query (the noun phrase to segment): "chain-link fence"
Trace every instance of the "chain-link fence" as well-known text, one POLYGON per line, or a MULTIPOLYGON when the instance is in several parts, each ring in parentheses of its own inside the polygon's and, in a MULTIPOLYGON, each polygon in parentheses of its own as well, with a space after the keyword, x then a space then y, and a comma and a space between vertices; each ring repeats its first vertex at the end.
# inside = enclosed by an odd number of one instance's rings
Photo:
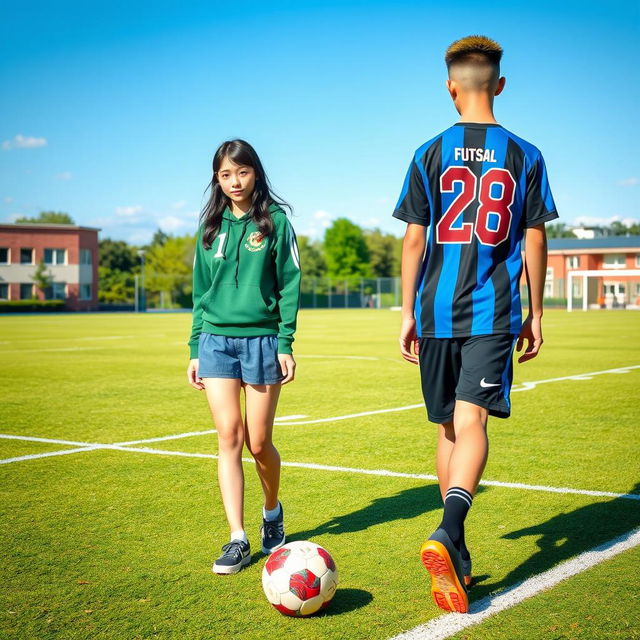
POLYGON ((355 277, 343 278, 317 277, 303 277, 301 284, 301 308, 388 308, 400 305, 401 297, 400 277, 374 278, 359 278, 355 277))
MULTIPOLYGON (((363 278, 354 277, 344 278, 314 277, 303 277, 301 284, 301 308, 388 308, 401 305, 401 286, 399 277, 363 278)), ((182 275, 159 274, 148 271, 140 274, 133 274, 117 288, 117 296, 112 297, 107 295, 105 289, 101 293, 101 308, 134 311, 191 309, 192 276, 182 275)))

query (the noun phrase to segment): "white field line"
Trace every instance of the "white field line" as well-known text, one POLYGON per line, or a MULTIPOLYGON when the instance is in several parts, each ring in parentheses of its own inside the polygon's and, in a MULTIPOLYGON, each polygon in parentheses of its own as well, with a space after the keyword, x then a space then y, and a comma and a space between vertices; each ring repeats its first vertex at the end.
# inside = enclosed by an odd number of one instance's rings
POLYGON ((292 420, 297 419, 299 419, 308 417, 307 415, 301 414, 296 414, 294 415, 285 416, 277 417, 275 418, 275 422, 292 420))
MULTIPOLYGON (((620 374, 627 373, 633 369, 639 369, 640 365, 629 365, 631 366, 622 367, 606 370, 577 374, 561 377, 522 383, 511 389, 512 393, 520 391, 528 391, 533 389, 542 384, 552 383, 569 380, 589 380, 594 376, 606 374, 620 374)), ((423 403, 362 412, 327 418, 299 421, 290 421, 285 424, 289 425, 299 425, 316 424, 336 421, 378 414, 410 410, 424 407, 423 403)))
POLYGON ((378 357, 368 356, 340 355, 317 355, 295 354, 295 358, 314 359, 341 359, 356 360, 377 361, 382 359, 378 357))
POLYGON ((8 434, 0 434, 0 439, 22 440, 45 443, 60 444, 83 447, 101 446, 103 445, 90 443, 58 439, 54 439, 38 437, 27 436, 8 434))
MULTIPOLYGON (((105 449, 171 456, 211 459, 218 459, 218 455, 202 453, 166 450, 144 447, 135 447, 130 445, 141 443, 157 441, 161 438, 111 444, 78 442, 41 438, 0 434, 1 438, 64 444, 72 444, 83 448, 27 456, 0 461, 4 463, 55 455, 62 455, 69 452, 99 449, 105 449)), ((422 474, 399 472, 381 469, 367 469, 299 462, 282 461, 282 466, 287 467, 369 475, 380 477, 393 477, 437 481, 437 476, 430 474, 422 474)), ((586 495, 596 497, 621 498, 633 500, 640 500, 640 494, 624 494, 612 492, 528 484, 486 480, 482 480, 481 485, 564 494, 586 495)), ((207 434, 212 431, 184 433, 177 437, 184 437, 207 434)), ((253 458, 241 458, 244 462, 253 463, 253 458)), ((177 439, 175 436, 169 436, 161 439, 177 439)))
POLYGON ((38 454, 33 454, 4 459, 0 459, 0 464, 4 464, 47 457, 58 456, 91 451, 103 448, 102 446, 87 446, 89 447, 76 448, 61 450, 38 454))
POLYGON ((590 380, 594 376, 606 374, 625 374, 630 372, 631 370, 640 368, 640 365, 629 365, 631 366, 620 367, 611 369, 572 375, 530 382, 522 382, 512 388, 511 392, 526 391, 533 389, 537 386, 543 384, 568 380, 581 381, 590 380))
POLYGON ((395 636, 390 640, 443 640, 498 613, 510 608, 535 595, 554 586, 563 581, 587 570, 617 555, 640 545, 640 529, 635 529, 560 564, 555 567, 521 582, 494 596, 490 595, 470 604, 469 613, 465 614, 451 613, 443 615, 415 628, 395 636))
POLYGON ((122 442, 115 443, 116 445, 123 446, 170 440, 180 439, 197 436, 214 434, 218 431, 214 429, 194 432, 190 432, 173 435, 144 439, 122 442))
POLYGON ((55 348, 27 349, 16 349, 6 350, 4 349, 0 351, 1 354, 22 353, 41 353, 64 352, 71 352, 93 350, 120 349, 129 349, 138 346, 137 344, 126 344, 112 345, 102 345, 87 347, 77 347, 55 348))

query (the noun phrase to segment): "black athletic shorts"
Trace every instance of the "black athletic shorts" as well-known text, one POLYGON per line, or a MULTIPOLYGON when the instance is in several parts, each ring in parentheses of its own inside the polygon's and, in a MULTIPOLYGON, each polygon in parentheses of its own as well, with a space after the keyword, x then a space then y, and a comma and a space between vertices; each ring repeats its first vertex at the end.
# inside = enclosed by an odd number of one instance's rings
POLYGON ((456 400, 463 400, 487 409, 490 415, 506 419, 510 414, 510 393, 513 374, 512 357, 517 336, 507 335, 487 335, 459 338, 421 338, 419 342, 419 358, 423 396, 427 407, 428 419, 435 423, 452 422, 456 400))

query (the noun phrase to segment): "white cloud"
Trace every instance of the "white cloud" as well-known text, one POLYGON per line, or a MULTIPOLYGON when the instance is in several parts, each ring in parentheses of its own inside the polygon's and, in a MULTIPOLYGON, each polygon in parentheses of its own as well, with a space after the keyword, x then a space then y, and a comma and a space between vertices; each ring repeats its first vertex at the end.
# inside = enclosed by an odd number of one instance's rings
POLYGON ((143 208, 141 205, 134 205, 132 206, 122 206, 116 207, 115 212, 118 217, 132 217, 142 212, 143 208))
POLYGON ((627 187, 636 186, 640 183, 640 179, 637 177, 628 177, 630 178, 623 179, 618 181, 617 184, 618 186, 627 187))
POLYGON ((171 233, 184 228, 192 225, 183 219, 173 215, 169 215, 163 217, 158 220, 158 224, 161 229, 167 233, 171 233))
POLYGON ((65 181, 67 180, 71 180, 73 176, 71 172, 69 171, 65 171, 55 175, 56 179, 65 181))
POLYGON ((136 230, 128 235, 125 239, 130 244, 139 246, 147 244, 151 242, 154 232, 153 230, 136 230))
POLYGON ((324 210, 318 210, 309 216, 303 216, 299 219, 295 220, 297 233, 308 237, 312 239, 322 239, 325 231, 332 223, 336 216, 324 210))
POLYGON ((181 200, 173 203, 172 206, 175 209, 183 209, 186 205, 187 204, 185 200, 181 200))
POLYGON ((639 222, 637 219, 629 218, 623 218, 618 215, 608 217, 586 216, 578 216, 573 221, 573 225, 578 226, 592 227, 593 226, 609 226, 614 222, 619 222, 628 227, 639 222))
POLYGON ((46 138, 40 137, 25 136, 21 134, 17 134, 13 139, 3 141, 2 146, 3 150, 10 150, 16 148, 34 148, 46 146, 48 143, 46 138))

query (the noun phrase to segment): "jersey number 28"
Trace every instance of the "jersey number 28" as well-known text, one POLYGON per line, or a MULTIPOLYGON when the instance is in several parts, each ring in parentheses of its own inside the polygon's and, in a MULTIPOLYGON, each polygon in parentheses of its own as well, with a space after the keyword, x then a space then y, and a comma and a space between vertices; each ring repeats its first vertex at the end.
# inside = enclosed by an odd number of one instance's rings
POLYGON ((513 204, 516 183, 508 170, 500 168, 491 168, 479 180, 478 205, 475 224, 471 222, 463 222, 460 226, 454 227, 454 223, 476 197, 478 179, 468 166, 451 166, 440 177, 440 193, 452 193, 456 190, 455 183, 461 183, 462 189, 438 222, 436 226, 436 242, 444 244, 471 244, 474 232, 480 243, 493 246, 499 245, 508 238, 512 219, 511 205, 513 204), (493 192, 496 184, 500 189, 500 194, 496 197, 493 192))

